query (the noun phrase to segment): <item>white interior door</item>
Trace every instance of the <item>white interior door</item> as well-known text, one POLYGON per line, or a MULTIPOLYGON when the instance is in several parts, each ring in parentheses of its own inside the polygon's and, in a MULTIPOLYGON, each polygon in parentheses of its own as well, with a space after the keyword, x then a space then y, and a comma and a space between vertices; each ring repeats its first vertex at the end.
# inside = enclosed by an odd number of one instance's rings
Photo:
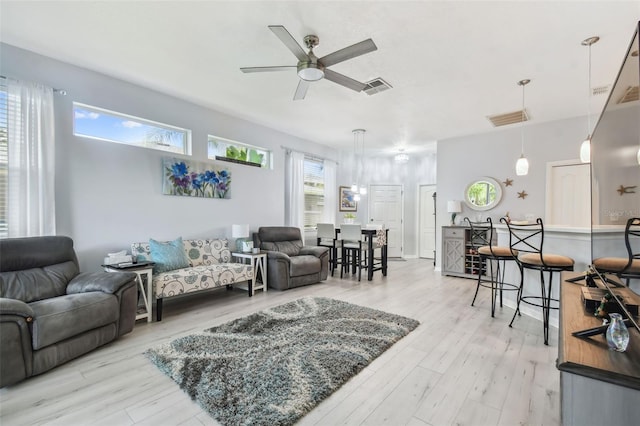
POLYGON ((435 224, 436 222, 434 200, 434 196, 436 192, 436 185, 421 185, 419 188, 419 257, 433 259, 435 255, 436 239, 435 224))
POLYGON ((548 162, 547 169, 545 220, 546 225, 558 225, 580 227, 591 227, 590 165, 575 161, 548 162))
POLYGON ((380 224, 389 229, 388 248, 388 257, 402 257, 403 230, 402 217, 403 191, 401 185, 371 185, 369 192, 369 223, 374 224, 380 224))

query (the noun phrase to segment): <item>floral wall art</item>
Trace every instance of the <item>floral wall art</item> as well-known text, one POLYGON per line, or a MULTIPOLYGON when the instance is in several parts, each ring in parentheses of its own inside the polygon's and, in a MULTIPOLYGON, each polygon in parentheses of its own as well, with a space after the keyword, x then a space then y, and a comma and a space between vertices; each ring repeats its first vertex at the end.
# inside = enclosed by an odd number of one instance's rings
POLYGON ((207 198, 217 198, 230 199, 230 195, 231 173, 226 169, 216 169, 209 163, 200 163, 172 158, 163 159, 163 194, 207 198))

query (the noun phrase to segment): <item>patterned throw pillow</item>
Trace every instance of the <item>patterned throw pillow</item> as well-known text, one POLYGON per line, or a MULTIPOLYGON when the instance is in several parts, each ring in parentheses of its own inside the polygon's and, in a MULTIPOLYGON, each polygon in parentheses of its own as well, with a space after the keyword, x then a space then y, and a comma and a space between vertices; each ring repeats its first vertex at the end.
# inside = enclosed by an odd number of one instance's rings
POLYGON ((188 258, 185 253, 182 238, 178 237, 177 239, 167 242, 161 242, 151 239, 149 241, 151 260, 156 263, 153 272, 158 273, 189 267, 190 263, 188 258))

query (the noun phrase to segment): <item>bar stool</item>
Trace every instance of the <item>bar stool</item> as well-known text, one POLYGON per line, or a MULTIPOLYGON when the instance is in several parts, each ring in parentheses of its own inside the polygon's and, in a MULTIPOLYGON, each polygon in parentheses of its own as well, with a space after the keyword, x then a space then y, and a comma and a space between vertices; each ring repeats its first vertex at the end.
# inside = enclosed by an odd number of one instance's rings
MULTIPOLYGON (((632 238, 637 242, 640 238, 640 218, 630 218, 627 222, 625 229, 624 239, 627 252, 627 257, 602 257, 593 260, 593 264, 599 272, 611 273, 617 276, 621 279, 625 279, 627 287, 629 287, 631 279, 640 279, 640 251, 634 252, 632 246, 632 238)), ((640 250, 636 246, 636 250, 640 250)))
MULTIPOLYGON (((505 265, 507 261, 516 261, 510 247, 502 247, 493 244, 494 238, 494 229, 491 217, 488 217, 486 222, 473 222, 466 216, 465 220, 468 224, 470 228, 470 241, 472 248, 479 257, 481 265, 488 265, 489 269, 489 281, 483 280, 482 268, 479 268, 478 275, 478 280, 475 293, 471 305, 474 306, 480 286, 491 289, 491 316, 495 317, 496 299, 499 293, 500 307, 503 307, 503 291, 517 291, 520 287, 516 285, 504 282, 505 265)), ((515 253, 516 257, 518 253, 516 249, 515 253)))
POLYGON ((341 278, 343 277, 343 272, 351 266, 353 275, 358 271, 358 281, 361 281, 363 242, 361 225, 355 224, 341 224, 339 238, 341 242, 342 251, 341 278))
POLYGON ((516 316, 520 314, 520 303, 524 302, 530 305, 541 307, 543 312, 544 345, 548 345, 549 314, 551 309, 558 309, 558 299, 551 296, 554 272, 573 271, 574 265, 574 260, 567 256, 543 253, 544 233, 543 219, 539 218, 533 224, 515 224, 501 217, 501 222, 506 224, 509 231, 510 249, 520 269, 521 278, 516 310, 509 325, 511 328, 516 316), (537 270, 540 274, 540 296, 523 295, 524 279, 524 269, 537 270), (548 284, 545 286, 545 271, 549 277, 548 284))
POLYGON ((337 240, 336 235, 335 228, 332 223, 317 223, 317 245, 320 246, 329 248, 329 263, 331 270, 331 275, 334 276, 334 271, 339 263, 341 263, 338 258, 338 249, 341 245, 341 241, 337 240))

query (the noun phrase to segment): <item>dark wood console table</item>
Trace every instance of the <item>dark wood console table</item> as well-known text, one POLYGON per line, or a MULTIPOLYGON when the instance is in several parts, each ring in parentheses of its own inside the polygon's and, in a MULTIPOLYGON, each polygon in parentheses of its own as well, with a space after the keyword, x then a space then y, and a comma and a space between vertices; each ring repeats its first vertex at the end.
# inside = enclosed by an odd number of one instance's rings
MULTIPOLYGON (((630 341, 627 350, 621 353, 609 350, 604 335, 581 338, 572 336, 572 332, 599 326, 603 323, 584 308, 581 298, 581 288, 586 282, 569 283, 564 280, 581 275, 575 272, 563 272, 560 293, 559 341, 557 367, 560 371, 560 389, 561 417, 563 425, 640 425, 640 334, 634 329, 630 329, 630 341)), ((620 288, 624 296, 640 301, 640 297, 627 288, 620 288)))

